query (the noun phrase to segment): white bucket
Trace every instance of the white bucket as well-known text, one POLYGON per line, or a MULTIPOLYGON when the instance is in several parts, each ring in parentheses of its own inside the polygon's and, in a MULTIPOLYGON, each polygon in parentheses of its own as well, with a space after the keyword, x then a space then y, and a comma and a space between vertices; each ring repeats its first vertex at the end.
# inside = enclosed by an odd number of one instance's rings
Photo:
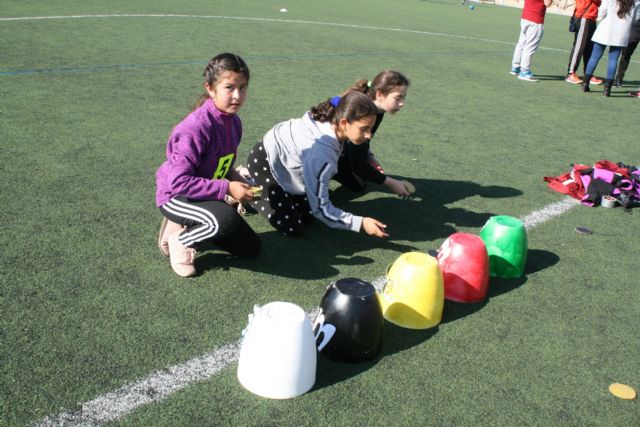
POLYGON ((259 396, 276 399, 285 399, 302 395, 312 388, 315 382, 317 355, 312 325, 302 308, 294 304, 286 302, 272 302, 261 307, 256 305, 253 313, 249 315, 249 324, 243 332, 237 375, 241 385, 249 391, 259 396))

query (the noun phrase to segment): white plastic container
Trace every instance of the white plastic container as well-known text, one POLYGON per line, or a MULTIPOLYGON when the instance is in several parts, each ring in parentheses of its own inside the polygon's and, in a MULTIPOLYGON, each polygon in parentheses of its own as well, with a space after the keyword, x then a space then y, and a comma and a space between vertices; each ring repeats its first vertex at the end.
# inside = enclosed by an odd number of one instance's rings
POLYGON ((299 306, 286 302, 271 302, 261 307, 256 305, 253 313, 249 315, 249 324, 243 332, 237 374, 238 380, 245 389, 259 396, 275 399, 284 399, 291 398, 304 394, 314 386, 316 374, 317 352, 311 322, 299 306))

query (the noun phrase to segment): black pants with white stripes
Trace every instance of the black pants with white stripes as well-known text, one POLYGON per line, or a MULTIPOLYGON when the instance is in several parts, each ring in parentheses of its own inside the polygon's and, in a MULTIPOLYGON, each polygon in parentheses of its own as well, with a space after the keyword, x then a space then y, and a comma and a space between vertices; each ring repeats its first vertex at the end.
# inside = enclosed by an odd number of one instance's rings
POLYGON ((267 219, 272 226, 282 234, 286 236, 298 236, 307 225, 311 224, 314 220, 306 195, 296 195, 286 192, 276 181, 271 172, 262 140, 254 146, 248 157, 247 167, 256 184, 263 187, 262 197, 251 202, 253 208, 257 210, 260 215, 267 219))
POLYGON ((185 231, 180 235, 179 241, 186 246, 201 251, 217 248, 223 249, 233 255, 243 257, 254 257, 259 254, 261 247, 261 242, 258 236, 238 213, 236 209, 223 201, 215 200, 197 200, 184 197, 175 197, 159 208, 169 220, 187 227, 185 231))
POLYGON ((593 46, 591 39, 596 29, 596 22, 582 17, 579 21, 579 26, 578 30, 574 35, 574 40, 569 59, 567 70, 567 74, 577 72, 581 59, 584 71, 590 58, 593 46))

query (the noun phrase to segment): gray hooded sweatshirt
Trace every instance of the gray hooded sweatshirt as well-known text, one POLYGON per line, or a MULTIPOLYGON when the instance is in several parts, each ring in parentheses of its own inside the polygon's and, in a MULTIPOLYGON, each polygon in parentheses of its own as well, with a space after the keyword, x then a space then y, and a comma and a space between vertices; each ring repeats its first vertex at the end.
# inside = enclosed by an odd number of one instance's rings
POLYGON ((313 215, 321 221, 333 228, 356 231, 360 230, 363 218, 344 211, 334 206, 329 199, 329 184, 332 177, 336 174, 338 159, 343 145, 338 140, 331 124, 314 121, 308 111, 300 118, 295 118, 278 124, 268 131, 264 137, 263 141, 271 171, 278 184, 286 191, 295 195, 302 195, 306 193, 313 215))

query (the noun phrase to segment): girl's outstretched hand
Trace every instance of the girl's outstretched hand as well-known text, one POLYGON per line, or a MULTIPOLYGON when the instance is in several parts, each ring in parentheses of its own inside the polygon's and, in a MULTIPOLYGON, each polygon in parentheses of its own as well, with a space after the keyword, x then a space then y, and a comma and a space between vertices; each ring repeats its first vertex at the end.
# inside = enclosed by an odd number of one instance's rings
POLYGON ((251 192, 249 184, 243 182, 237 181, 230 181, 229 184, 228 191, 229 195, 240 202, 251 201, 253 197, 253 193, 251 192))
POLYGON ((386 232, 386 225, 375 219, 368 217, 364 217, 362 223, 362 227, 367 234, 371 235, 376 237, 385 238, 389 236, 386 232))
POLYGON ((405 182, 389 177, 387 177, 384 182, 385 186, 389 187, 392 192, 400 196, 407 197, 411 195, 411 192, 407 188, 404 183, 405 182))

